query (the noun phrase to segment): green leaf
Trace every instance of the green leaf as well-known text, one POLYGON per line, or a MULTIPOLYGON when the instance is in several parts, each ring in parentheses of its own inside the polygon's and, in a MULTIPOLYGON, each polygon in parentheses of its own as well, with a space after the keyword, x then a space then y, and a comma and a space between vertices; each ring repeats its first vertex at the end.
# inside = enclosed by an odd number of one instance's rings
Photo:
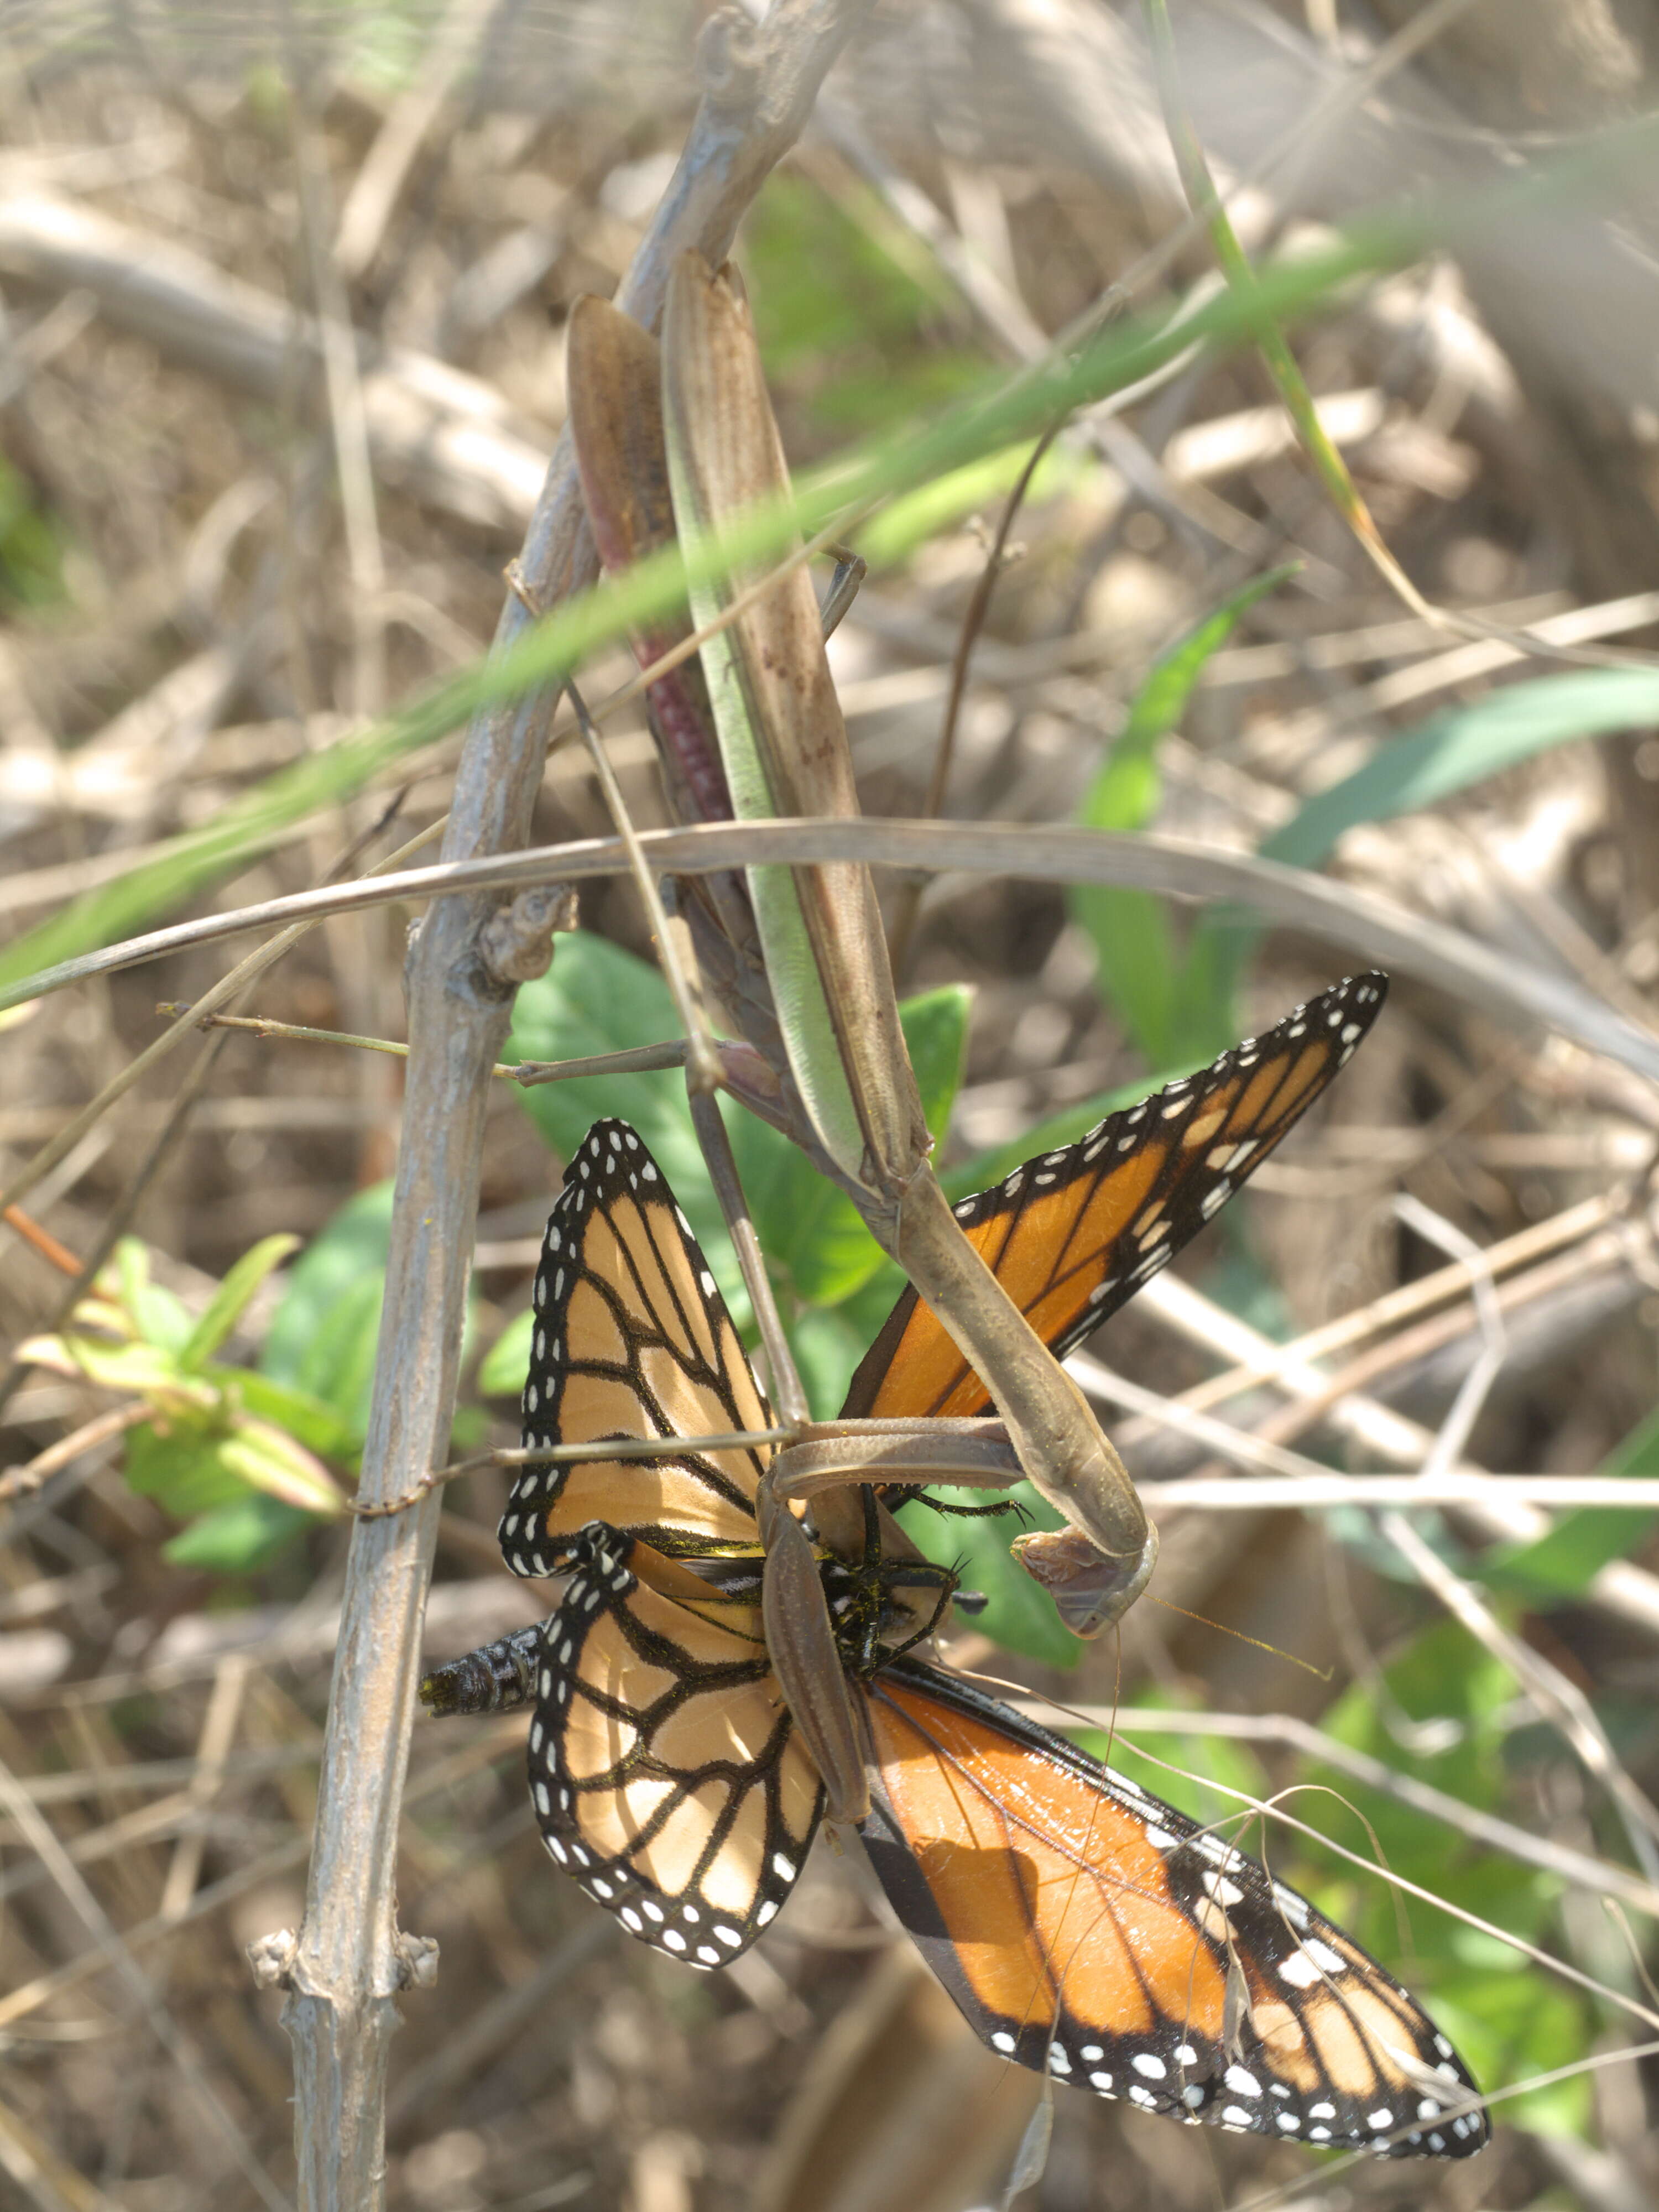
MULTIPOLYGON (((1614 1560, 1632 1556, 1659 1518, 1650 1509, 1577 1510, 1562 1513, 1547 1534, 1533 1541, 1494 1548, 1481 1554, 1478 1574, 1488 1589, 1516 1596, 1530 1607, 1545 1608, 1569 1601, 1581 1593, 1601 1569, 1614 1560)), ((1598 1472, 1610 1477, 1651 1478, 1659 1474, 1659 1408, 1656 1408, 1615 1449, 1598 1472)))
MULTIPOLYGON (((1387 1668, 1380 1682, 1355 1684, 1322 1718, 1324 1732, 1482 1811, 1502 1810, 1509 1788, 1509 1712, 1515 1686, 1508 1669, 1455 1622, 1445 1621, 1421 1632, 1387 1668), (1401 1723, 1401 1715, 1428 1729, 1425 1744, 1414 1744, 1401 1723)), ((1524 1937, 1540 1937, 1560 1894, 1560 1883, 1463 1840, 1439 1818, 1356 1783, 1339 1768, 1322 1768, 1315 1761, 1304 1778, 1352 1807, 1374 1835, 1383 1861, 1398 1875, 1524 1937)), ((1302 1883, 1317 1904, 1379 1956, 1397 1948, 1393 1899, 1384 1888, 1304 1842, 1294 1847, 1313 1871, 1302 1883)), ((1415 1939, 1425 1960, 1456 1960, 1462 1934, 1455 1923, 1413 1911, 1415 1939)), ((1370 1855, 1370 1837, 1357 1820, 1310 1797, 1297 1810, 1356 1850, 1370 1855)))
MULTIPOLYGON (((1506 2083, 1553 2071, 1583 2059, 1594 2033, 1590 2011, 1581 1996, 1547 1977, 1534 1962, 1464 1929, 1459 1931, 1471 1945, 1480 1943, 1485 1954, 1477 1970, 1455 1969, 1434 1978, 1431 1994, 1435 2019, 1482 2083, 1506 2083)), ((1505 2124, 1547 2135, 1584 2140, 1592 2133, 1594 2112, 1590 2075, 1583 2073, 1506 2100, 1497 2110, 1505 2124)), ((1417 1930, 1424 1915, 1414 1906, 1412 1923, 1417 1930)), ((1484 1915, 1505 1925, 1496 1910, 1484 1915)))
POLYGON ((171 1413, 166 1421, 140 1425, 128 1433, 125 1473, 135 1493, 149 1496, 176 1517, 183 1520, 233 1500, 252 1487, 313 1515, 337 1515, 345 1507, 342 1492, 317 1457, 281 1427, 239 1409, 217 1406, 208 1411, 171 1413))
POLYGON ((534 1312, 529 1307, 510 1318, 479 1366, 477 1389, 484 1396, 521 1397, 527 1375, 534 1328, 534 1312))
MULTIPOLYGON (((744 1112, 729 1116, 734 1153, 763 1249, 775 1280, 804 1306, 834 1306, 857 1293, 884 1265, 884 1255, 849 1199, 780 1133, 744 1112)), ((945 1132, 964 1064, 972 994, 964 987, 951 986, 908 1000, 899 1008, 930 1133, 938 1140, 945 1132)))
POLYGON ((326 1516, 338 1516, 345 1508, 343 1495, 321 1463, 294 1438, 275 1425, 246 1417, 239 1417, 218 1448, 222 1465, 248 1486, 300 1510, 326 1516))
POLYGON ((308 1527, 315 1526, 315 1516, 261 1492, 244 1491, 240 1495, 200 1516, 162 1547, 162 1556, 173 1565, 201 1571, 227 1575, 252 1572, 290 1548, 308 1527))
POLYGON ((1412 732, 1388 741, 1362 769, 1312 799, 1261 848, 1263 857, 1304 867, 1316 866, 1328 858, 1343 833, 1358 823, 1380 822, 1431 806, 1556 745, 1644 726, 1659 719, 1659 671, 1630 668, 1588 671, 1515 682, 1469 705, 1439 714, 1412 732))
POLYGON ((85 1378, 107 1389, 210 1405, 216 1395, 210 1387, 182 1376, 175 1353, 145 1342, 112 1343, 103 1339, 75 1335, 29 1339, 17 1347, 19 1362, 44 1366, 65 1376, 85 1378))
POLYGON ((292 1385, 278 1382, 257 1370, 218 1368, 212 1370, 216 1378, 224 1383, 243 1411, 288 1432, 313 1454, 342 1469, 354 1469, 362 1443, 361 1431, 337 1407, 292 1385))
POLYGON ((151 1280, 149 1249, 137 1238, 123 1237, 117 1244, 113 1256, 121 1304, 142 1340, 171 1353, 180 1353, 191 1334, 194 1322, 181 1299, 151 1280))
MULTIPOLYGON (((1177 725, 1206 664, 1228 640, 1240 618, 1255 605, 1299 573, 1300 563, 1289 562, 1247 582, 1200 622, 1156 662, 1133 698, 1126 728, 1114 751, 1131 759, 1137 752, 1149 758, 1159 740, 1177 725)), ((1143 822, 1120 826, 1145 826, 1143 822)))
POLYGON ((907 1533, 928 1558, 958 1571, 963 1589, 984 1594, 988 1601, 984 1612, 963 1619, 1002 1647, 1067 1672, 1078 1665, 1084 1645, 1061 1625, 1051 1599, 1012 1558, 1008 1547, 1012 1536, 1031 1527, 1058 1528, 1062 1519, 1024 1482, 1005 1493, 951 1489, 942 1484, 928 1487, 948 1503, 980 1507, 989 1502, 1007 1502, 1022 1511, 966 1518, 941 1515, 918 1503, 904 1507, 901 1518, 907 1533))
MULTIPOLYGON (((1157 1066, 1212 1057, 1207 1004, 1189 1005, 1176 940, 1166 904, 1152 894, 1111 885, 1073 885, 1067 896, 1073 915, 1094 941, 1100 983, 1148 1061, 1157 1066)), ((1077 811, 1082 826, 1131 833, 1152 823, 1163 799, 1156 752, 1164 738, 1178 725, 1206 663, 1228 638, 1244 611, 1296 572, 1293 563, 1252 580, 1194 628, 1155 663, 1133 700, 1126 724, 1077 811)))
POLYGON ((240 1475, 224 1463, 221 1451, 225 1432, 220 1420, 205 1419, 170 1420, 164 1432, 147 1424, 128 1433, 124 1471, 129 1487, 138 1495, 149 1497, 177 1519, 185 1520, 246 1495, 247 1486, 240 1475))
POLYGON ((259 1372, 331 1407, 344 1419, 356 1442, 365 1434, 383 1297, 393 1192, 390 1180, 360 1193, 338 1212, 296 1261, 259 1357, 259 1372))
MULTIPOLYGON (((672 1069, 647 1073, 583 1078, 521 1090, 519 1102, 553 1152, 567 1160, 574 1155, 592 1121, 619 1115, 636 1127, 675 1192, 740 1330, 749 1326, 749 1304, 694 1133, 682 1073, 672 1069)), ((519 990, 507 1057, 555 1061, 633 1048, 677 1036, 679 1026, 666 986, 653 967, 595 935, 580 931, 560 936, 552 968, 519 990)))
POLYGON ((834 1419, 840 1413, 854 1372, 907 1284, 898 1266, 884 1257, 878 1269, 863 1285, 839 1305, 805 1308, 794 1320, 789 1332, 799 1369, 815 1419, 834 1419))
POLYGON ((1172 1042, 1182 1013, 1178 1002, 1182 959, 1169 909, 1161 899, 1150 892, 1106 885, 1073 885, 1068 893, 1073 913, 1096 945, 1097 985, 1150 1066, 1166 1066, 1177 1056, 1172 1042))
POLYGON ((1218 906, 1199 913, 1189 929, 1178 985, 1180 1015, 1179 1040, 1189 1066, 1202 1065, 1236 1044, 1244 1027, 1237 1009, 1242 978, 1262 933, 1255 922, 1230 908, 1218 906))
POLYGON ((187 1370, 199 1370, 231 1334, 252 1297, 267 1276, 301 1245, 301 1240, 293 1235, 276 1234, 262 1240, 232 1267, 179 1352, 179 1364, 187 1370))

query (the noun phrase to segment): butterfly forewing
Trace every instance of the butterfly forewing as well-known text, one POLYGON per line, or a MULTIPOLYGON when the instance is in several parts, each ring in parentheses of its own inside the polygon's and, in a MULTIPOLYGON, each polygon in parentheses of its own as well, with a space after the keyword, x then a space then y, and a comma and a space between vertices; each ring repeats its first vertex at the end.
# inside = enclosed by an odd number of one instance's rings
POLYGON ((1398 2155, 1468 2155, 1486 2142, 1486 2125, 1462 2063, 1412 1998, 1350 1940, 1257 1863, 1069 1744, 936 1669, 899 1660, 869 1686, 867 1707, 879 1783, 863 1836, 890 1903, 982 2039, 1012 2060, 1148 2110, 1288 2140, 1398 2155))
POLYGON ((596 1523, 572 1540, 574 1571, 557 1613, 544 1626, 529 1751, 530 1792, 548 1851, 633 1934, 690 1965, 716 1967, 740 1955, 780 1909, 804 1863, 823 1808, 823 1785, 794 1726, 764 1650, 759 1603, 714 1589, 627 1534, 596 1523))
MULTIPOLYGON (((531 1449, 618 1437, 696 1437, 767 1427, 771 1418, 721 1296, 666 1182, 637 1133, 623 1121, 596 1122, 568 1167, 564 1188, 548 1224, 533 1293, 533 1349, 523 1401, 523 1444, 531 1449)), ((663 1553, 706 1556, 755 1550, 754 1491, 769 1447, 682 1452, 660 1461, 562 1462, 525 1467, 515 1481, 498 1532, 507 1564, 520 1575, 545 1575, 560 1567, 577 1532, 595 1519, 623 1527, 663 1553)))
MULTIPOLYGON (((1387 978, 1370 973, 1346 981, 1299 1007, 1263 1038, 1247 1040, 1200 1073, 1106 1120, 1071 1146, 1030 1160, 1002 1183, 955 1208, 969 1239, 1055 1354, 1063 1358, 1178 1251, 1232 1194, 1351 1056, 1381 1008, 1387 978)), ((974 1416, 989 1407, 989 1392, 914 1289, 903 1294, 852 1381, 844 1416, 974 1416)))

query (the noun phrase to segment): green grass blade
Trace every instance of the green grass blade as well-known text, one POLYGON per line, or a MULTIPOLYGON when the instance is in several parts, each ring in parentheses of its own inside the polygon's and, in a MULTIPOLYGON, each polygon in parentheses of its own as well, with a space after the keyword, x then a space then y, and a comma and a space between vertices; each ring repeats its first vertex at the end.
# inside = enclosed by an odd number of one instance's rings
MULTIPOLYGON (((1546 1534, 1531 1542, 1491 1549, 1481 1555, 1480 1581, 1493 1591, 1504 1593, 1540 1610, 1579 1598, 1600 1569, 1618 1559, 1632 1557, 1659 1519, 1653 1510, 1633 1509, 1612 1510, 1579 1510, 1561 1514, 1546 1534)), ((1637 1478, 1659 1476, 1659 1408, 1656 1408, 1623 1442, 1597 1471, 1607 1475, 1637 1478)))
MULTIPOLYGON (((1489 778, 1560 744, 1643 726, 1659 718, 1659 672, 1632 667, 1573 672, 1516 682, 1468 706, 1453 708, 1385 744, 1363 768, 1313 798, 1261 848, 1261 857, 1310 869, 1324 863, 1348 829, 1382 822, 1445 801, 1489 778)), ((1192 1003, 1210 1006, 1213 1024, 1232 1036, 1231 1012, 1237 980, 1263 933, 1260 924, 1231 908, 1207 913, 1192 933, 1192 1003)))
MULTIPOLYGON (((1207 1006, 1189 1004, 1181 955, 1167 904, 1149 893, 1105 885, 1079 885, 1068 894, 1072 914, 1095 944, 1099 984, 1150 1065, 1158 1067, 1207 1058, 1219 1047, 1208 1042, 1207 1006)), ((1248 583, 1191 629, 1155 662, 1131 702, 1128 718, 1076 813, 1082 826, 1122 831, 1140 830, 1153 823, 1163 797, 1157 752, 1164 738, 1179 725, 1203 669, 1248 610, 1297 571, 1290 563, 1248 583)))
POLYGON ((1659 670, 1635 667, 1567 672, 1511 684, 1468 706, 1449 709, 1411 733, 1387 741, 1363 768, 1312 799, 1261 848, 1262 857, 1306 867, 1320 866, 1350 827, 1389 820, 1449 799, 1492 776, 1560 744, 1638 727, 1659 720, 1659 670))

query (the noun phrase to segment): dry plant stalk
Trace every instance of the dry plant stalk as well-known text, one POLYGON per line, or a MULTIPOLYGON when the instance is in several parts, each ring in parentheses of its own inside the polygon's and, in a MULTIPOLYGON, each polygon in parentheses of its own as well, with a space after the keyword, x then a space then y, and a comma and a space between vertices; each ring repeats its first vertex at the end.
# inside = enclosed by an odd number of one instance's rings
MULTIPOLYGON (((1439 990, 1510 1025, 1545 1027, 1650 1079, 1659 1079, 1659 1042, 1574 979, 1510 959, 1475 937, 1352 883, 1152 830, 1127 833, 1012 823, 864 818, 858 822, 715 823, 641 833, 641 848, 654 869, 675 874, 734 869, 757 860, 864 860, 871 866, 962 872, 1059 884, 1106 884, 1155 891, 1177 900, 1233 904, 1439 990)), ((360 884, 293 893, 161 928, 45 970, 0 992, 0 1010, 87 979, 242 932, 383 904, 439 898, 451 893, 578 882, 627 872, 629 855, 618 837, 490 853, 360 884)))
MULTIPOLYGON (((356 2212, 385 2201, 385 2084, 398 1991, 433 1961, 399 1936, 395 1909, 397 1823, 414 1707, 419 1624, 434 1544, 437 1506, 431 1501, 404 1516, 359 1523, 354 1530, 324 1751, 305 1918, 298 1935, 266 1950, 267 1973, 289 1987, 283 2019, 295 2046, 299 2198, 307 2212, 356 2212)), ((494 976, 478 951, 496 902, 479 897, 443 901, 428 913, 410 961, 409 1075, 376 1376, 361 1486, 368 1503, 405 1492, 444 1455, 453 1409, 489 1087, 509 1018, 512 991, 494 976)), ((677 170, 622 289, 622 302, 646 325, 656 322, 672 259, 689 245, 722 258, 739 215, 806 118, 819 82, 866 11, 864 0, 779 0, 763 27, 751 33, 725 15, 707 26, 697 57, 705 94, 677 170)), ((484 712, 471 727, 458 771, 444 858, 460 861, 521 844, 529 825, 554 699, 547 692, 484 712)), ((567 440, 556 453, 519 564, 538 605, 547 606, 592 580, 594 563, 567 440)), ((497 649, 511 644, 529 617, 509 598, 497 634, 497 649)))

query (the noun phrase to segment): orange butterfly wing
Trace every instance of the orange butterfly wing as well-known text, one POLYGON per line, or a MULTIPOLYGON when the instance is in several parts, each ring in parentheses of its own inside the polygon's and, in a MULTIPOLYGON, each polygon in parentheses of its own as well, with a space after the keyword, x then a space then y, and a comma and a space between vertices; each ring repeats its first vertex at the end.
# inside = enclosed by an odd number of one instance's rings
POLYGON ((820 1777, 783 1698, 765 1647, 757 1591, 735 1595, 700 1581, 686 1566, 598 1522, 571 1540, 574 1571, 557 1611, 539 1630, 528 1754, 532 1801, 548 1853, 634 1936, 692 1966, 722 1966, 740 1955, 780 1910, 806 1858, 824 1802, 820 1777))
POLYGON ((1468 2156, 1488 2133, 1470 2076, 1412 1997, 1341 1932, 1259 1864, 1071 1745, 939 1670, 902 1658, 867 1685, 866 1705, 878 1783, 863 1839, 893 1908, 982 2040, 1012 2061, 1147 2110, 1274 2137, 1392 2155, 1468 2156))
MULTIPOLYGON (((535 1333, 523 1403, 523 1443, 528 1449, 608 1438, 690 1437, 768 1427, 771 1416, 714 1279, 663 1175, 634 1129, 612 1118, 594 1123, 567 1168, 564 1187, 549 1219, 532 1297, 535 1333)), ((753 1553, 759 1541, 752 1501, 771 1447, 685 1451, 659 1460, 569 1462, 526 1465, 516 1476, 498 1532, 506 1562, 519 1575, 543 1577, 559 1569, 573 1537, 597 1518, 625 1528, 662 1553, 702 1556, 753 1553)))
MULTIPOLYGON (((1377 1014, 1387 991, 1387 977, 1375 972, 1349 979, 1300 1006, 1261 1040, 1247 1039, 1204 1070, 1109 1118, 1070 1146, 1030 1160, 1000 1185, 960 1203, 954 1211, 973 1243, 1056 1356, 1063 1358, 1179 1250, 1255 1170, 1352 1054, 1377 1014)), ((902 1295, 852 1379, 842 1417, 975 1416, 991 1407, 986 1386, 913 1288, 902 1295)))

